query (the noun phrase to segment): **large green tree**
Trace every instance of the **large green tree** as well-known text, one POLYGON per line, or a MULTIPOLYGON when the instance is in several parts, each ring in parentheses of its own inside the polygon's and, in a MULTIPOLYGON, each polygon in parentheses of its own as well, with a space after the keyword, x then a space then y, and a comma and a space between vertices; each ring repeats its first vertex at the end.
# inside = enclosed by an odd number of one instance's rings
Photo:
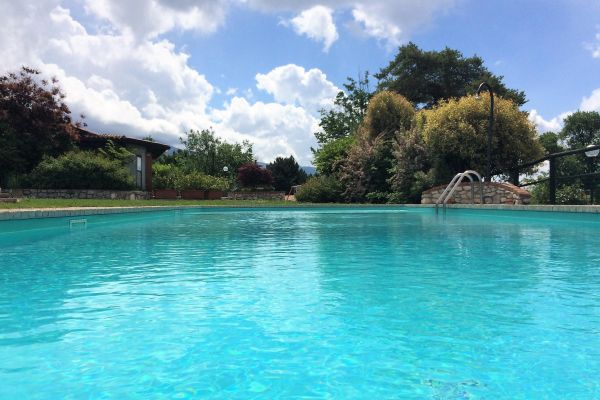
POLYGON ((431 108, 440 101, 454 98, 458 98, 474 93, 481 82, 487 81, 498 95, 511 100, 520 106, 527 102, 523 91, 507 88, 502 81, 503 77, 491 73, 484 65, 483 59, 478 56, 464 57, 460 51, 448 48, 438 51, 424 51, 411 42, 406 45, 400 47, 398 53, 392 61, 375 76, 379 81, 378 89, 394 91, 404 96, 418 108, 431 108))
POLYGON ((44 155, 57 156, 71 148, 78 137, 77 131, 71 120, 70 111, 64 100, 66 96, 61 90, 56 79, 47 81, 40 78, 40 71, 24 67, 18 72, 0 76, 0 185, 5 184, 9 176, 16 174, 30 172, 42 159, 44 155))
POLYGON ((578 111, 565 118, 563 128, 560 134, 560 137, 565 140, 568 146, 573 149, 584 147, 591 144, 600 144, 600 113, 593 111, 578 111))
POLYGON ((267 164, 266 168, 271 171, 273 178, 273 185, 275 190, 288 192, 291 186, 301 184, 305 182, 307 178, 306 172, 300 168, 299 164, 296 161, 293 156, 288 157, 278 157, 271 163, 267 164))
POLYGON ((365 115, 370 99, 373 94, 370 90, 369 83, 369 73, 367 72, 357 80, 347 77, 348 82, 344 84, 344 90, 338 93, 334 102, 334 107, 320 110, 321 119, 319 125, 321 130, 314 134, 319 144, 323 145, 337 139, 349 136, 354 133, 361 123, 365 115))

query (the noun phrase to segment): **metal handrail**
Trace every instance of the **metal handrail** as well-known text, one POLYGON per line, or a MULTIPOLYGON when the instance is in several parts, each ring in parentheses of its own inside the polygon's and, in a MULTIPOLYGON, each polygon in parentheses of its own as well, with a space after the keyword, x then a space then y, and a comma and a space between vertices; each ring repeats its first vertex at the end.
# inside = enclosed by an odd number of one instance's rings
POLYGON ((478 178, 480 197, 480 204, 483 204, 483 188, 482 179, 481 175, 477 172, 473 170, 467 170, 463 172, 456 174, 448 185, 439 197, 435 204, 436 215, 438 212, 438 207, 440 203, 442 203, 444 214, 446 210, 447 203, 452 196, 456 189, 462 182, 465 177, 469 178, 471 185, 471 200, 474 205, 475 201, 475 193, 473 184, 474 182, 473 175, 478 178))

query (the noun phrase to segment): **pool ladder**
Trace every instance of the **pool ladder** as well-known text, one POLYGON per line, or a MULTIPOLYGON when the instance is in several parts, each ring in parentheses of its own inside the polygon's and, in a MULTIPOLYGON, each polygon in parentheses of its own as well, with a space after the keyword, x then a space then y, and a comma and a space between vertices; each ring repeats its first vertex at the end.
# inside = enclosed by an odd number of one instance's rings
POLYGON ((438 215, 438 207, 441 202, 444 213, 446 212, 446 207, 449 200, 453 195, 457 187, 459 187, 465 177, 470 180, 471 188, 471 200, 474 205, 475 199, 474 177, 476 177, 479 184, 479 190, 480 204, 483 204, 483 188, 482 179, 481 175, 477 172, 473 170, 467 170, 463 172, 456 174, 437 200, 435 204, 435 210, 438 215))

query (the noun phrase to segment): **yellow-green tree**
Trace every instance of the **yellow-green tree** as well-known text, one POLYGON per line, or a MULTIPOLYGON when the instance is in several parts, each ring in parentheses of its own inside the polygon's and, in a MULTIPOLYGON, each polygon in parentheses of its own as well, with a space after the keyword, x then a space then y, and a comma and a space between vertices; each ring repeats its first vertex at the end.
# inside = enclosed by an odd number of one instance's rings
MULTIPOLYGON (((485 94, 481 99, 471 96, 445 101, 430 110, 423 110, 425 121, 423 128, 423 135, 429 157, 433 166, 435 181, 441 183, 448 181, 452 175, 467 169, 485 171, 489 109, 490 101, 485 94)), ((528 119, 526 113, 520 111, 512 101, 496 97, 494 112, 495 118, 492 141, 492 175, 506 175, 518 164, 534 160, 543 154, 543 149, 537 138, 534 126, 528 119)))

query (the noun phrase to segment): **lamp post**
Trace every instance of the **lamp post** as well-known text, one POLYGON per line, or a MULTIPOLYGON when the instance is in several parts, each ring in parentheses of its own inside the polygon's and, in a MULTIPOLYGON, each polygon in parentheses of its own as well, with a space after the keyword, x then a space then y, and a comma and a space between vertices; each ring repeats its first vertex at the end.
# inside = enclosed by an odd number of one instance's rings
POLYGON ((490 111, 488 124, 487 147, 487 154, 486 177, 486 181, 491 182, 491 153, 492 141, 494 118, 494 95, 491 86, 486 82, 482 82, 479 86, 477 92, 477 96, 479 96, 482 90, 487 90, 490 95, 490 111))
MULTIPOLYGON (((593 169, 593 159, 599 155, 600 153, 600 149, 596 148, 585 152, 585 154, 588 159, 588 173, 591 174, 593 169)), ((594 179, 590 174, 589 178, 590 196, 590 204, 594 205, 594 187, 593 183, 594 179)), ((587 148, 593 147, 597 147, 594 145, 588 145, 587 148)))

